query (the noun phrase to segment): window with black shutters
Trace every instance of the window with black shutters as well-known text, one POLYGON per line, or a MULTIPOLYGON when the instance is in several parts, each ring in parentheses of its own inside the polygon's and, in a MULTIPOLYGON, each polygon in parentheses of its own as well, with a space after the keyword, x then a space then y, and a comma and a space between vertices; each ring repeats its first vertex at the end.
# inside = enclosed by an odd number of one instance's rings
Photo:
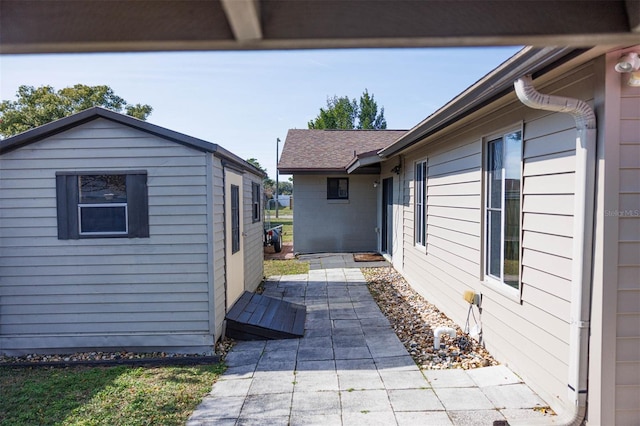
POLYGON ((146 171, 109 171, 105 172, 56 172, 57 209, 58 239, 106 238, 140 238, 149 236, 147 176, 146 171))

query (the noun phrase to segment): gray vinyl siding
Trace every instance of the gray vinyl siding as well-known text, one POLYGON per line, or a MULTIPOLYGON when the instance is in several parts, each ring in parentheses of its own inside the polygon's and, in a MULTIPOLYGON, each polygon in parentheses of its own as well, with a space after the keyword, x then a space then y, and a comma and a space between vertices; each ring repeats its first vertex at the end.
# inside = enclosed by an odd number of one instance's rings
POLYGON ((140 350, 162 349, 188 352, 209 350, 213 342, 213 332, 210 328, 209 298, 206 154, 104 119, 99 119, 0 156, 0 201, 2 208, 0 219, 0 352, 15 353, 122 347, 140 350), (61 240, 57 239, 55 173, 60 171, 123 170, 147 170, 148 184, 150 237, 137 239, 121 238, 103 238, 79 240, 61 240))
POLYGON ((349 179, 349 200, 327 200, 327 175, 304 175, 298 174, 294 176, 295 188, 294 231, 294 251, 302 253, 325 252, 344 252, 377 251, 377 190, 372 184, 380 177, 365 175, 333 175, 329 177, 345 177, 349 179))
MULTIPOLYGON (((526 108, 512 97, 509 101, 477 113, 462 126, 453 126, 447 133, 419 144, 404 156, 405 206, 403 217, 404 227, 404 258, 403 273, 412 286, 460 325, 464 325, 469 306, 462 298, 464 290, 474 290, 483 294, 482 324, 484 341, 487 347, 500 361, 505 362, 558 411, 566 409, 568 357, 574 178, 576 125, 570 115, 553 113, 526 108), (498 133, 523 129, 523 144, 521 299, 484 283, 483 272, 483 147, 489 137, 498 133), (414 245, 414 170, 416 161, 427 160, 427 228, 426 247, 414 245)), ((592 102, 594 79, 591 65, 587 65, 557 81, 540 88, 541 92, 573 97, 592 102)))
POLYGON ((213 267, 214 281, 214 301, 215 323, 215 338, 218 339, 223 333, 223 326, 226 313, 226 273, 225 256, 224 189, 224 172, 221 160, 214 156, 213 161, 213 226, 214 250, 213 257, 214 263, 213 267))
MULTIPOLYGON (((244 231, 245 236, 243 237, 244 249, 244 260, 245 270, 244 272, 245 286, 246 291, 254 291, 261 282, 263 278, 263 255, 264 251, 263 240, 263 220, 253 223, 252 208, 253 203, 252 196, 252 182, 261 185, 262 179, 258 176, 246 172, 243 176, 244 187, 243 188, 243 209, 244 231)), ((261 191, 263 186, 260 186, 261 191)))
POLYGON ((616 364, 615 419, 617 424, 632 424, 640 420, 640 407, 638 403, 640 392, 640 214, 640 88, 621 83, 620 111, 619 148, 618 217, 618 252, 616 336, 616 364))

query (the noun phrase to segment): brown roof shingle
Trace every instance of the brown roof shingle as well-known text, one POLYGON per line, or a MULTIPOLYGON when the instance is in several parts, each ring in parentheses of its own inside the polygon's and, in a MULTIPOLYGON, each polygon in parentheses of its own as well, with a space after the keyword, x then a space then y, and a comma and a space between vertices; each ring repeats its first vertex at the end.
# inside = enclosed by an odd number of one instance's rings
POLYGON ((349 163, 354 159, 355 155, 379 150, 391 144, 407 132, 404 130, 323 130, 289 129, 277 169, 282 173, 291 173, 305 171, 345 171, 349 163))

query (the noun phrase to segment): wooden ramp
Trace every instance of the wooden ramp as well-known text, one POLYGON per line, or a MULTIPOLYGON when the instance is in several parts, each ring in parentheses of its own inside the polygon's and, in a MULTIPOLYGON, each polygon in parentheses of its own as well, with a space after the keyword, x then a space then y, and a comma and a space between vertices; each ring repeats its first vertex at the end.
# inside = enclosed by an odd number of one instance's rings
POLYGON ((241 340, 262 340, 296 338, 303 337, 306 314, 306 306, 297 304, 245 291, 229 311, 226 316, 227 322, 226 335, 231 338, 241 340))

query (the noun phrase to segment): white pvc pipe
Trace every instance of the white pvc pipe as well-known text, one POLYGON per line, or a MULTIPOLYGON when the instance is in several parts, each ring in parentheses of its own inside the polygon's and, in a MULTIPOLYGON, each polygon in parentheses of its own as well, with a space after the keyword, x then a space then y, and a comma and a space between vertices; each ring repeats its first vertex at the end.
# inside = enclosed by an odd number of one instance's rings
POLYGON ((530 75, 517 79, 514 85, 516 94, 522 103, 532 108, 571 114, 575 120, 577 132, 576 141, 576 160, 574 206, 573 251, 571 295, 568 392, 575 405, 575 409, 569 424, 581 424, 586 414, 587 388, 588 345, 591 293, 591 268, 593 236, 593 214, 595 191, 595 177, 596 119, 592 108, 582 100, 550 95, 543 95, 534 89, 530 75))
POLYGON ((434 349, 439 349, 440 347, 440 336, 444 334, 449 336, 450 338, 454 338, 457 334, 455 329, 448 327, 440 326, 442 327, 438 327, 433 331, 434 337, 434 349))

